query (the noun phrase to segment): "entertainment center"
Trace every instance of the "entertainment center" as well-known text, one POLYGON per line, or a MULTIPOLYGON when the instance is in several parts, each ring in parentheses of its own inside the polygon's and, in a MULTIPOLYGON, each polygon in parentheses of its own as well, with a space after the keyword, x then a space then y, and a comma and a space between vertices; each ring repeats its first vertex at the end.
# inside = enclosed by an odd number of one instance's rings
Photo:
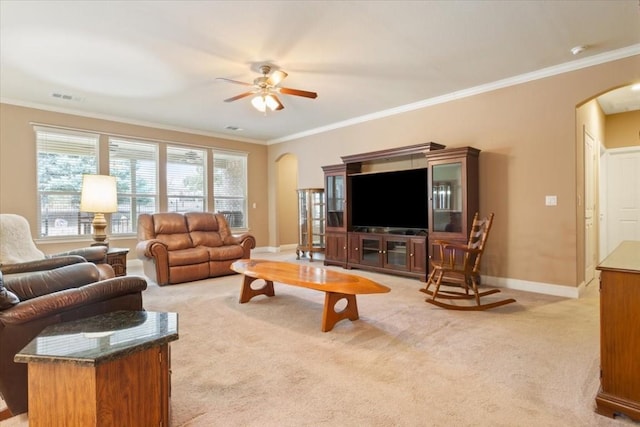
POLYGON ((348 269, 357 268, 415 277, 425 282, 429 272, 429 259, 437 255, 434 250, 435 240, 446 240, 466 244, 473 216, 479 207, 478 186, 478 166, 479 150, 469 147, 447 149, 444 145, 431 142, 415 145, 341 157, 343 164, 324 166, 326 207, 325 265, 337 265, 348 269))

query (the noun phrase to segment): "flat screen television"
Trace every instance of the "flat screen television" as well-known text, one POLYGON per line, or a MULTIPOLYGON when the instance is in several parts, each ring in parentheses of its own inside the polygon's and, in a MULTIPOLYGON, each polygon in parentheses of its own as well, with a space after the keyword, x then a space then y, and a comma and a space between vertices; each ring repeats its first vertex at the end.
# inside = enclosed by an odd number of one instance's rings
POLYGON ((384 227, 406 229, 421 229, 426 230, 428 226, 428 199, 427 168, 396 171, 351 175, 351 223, 354 230, 373 227, 384 227))

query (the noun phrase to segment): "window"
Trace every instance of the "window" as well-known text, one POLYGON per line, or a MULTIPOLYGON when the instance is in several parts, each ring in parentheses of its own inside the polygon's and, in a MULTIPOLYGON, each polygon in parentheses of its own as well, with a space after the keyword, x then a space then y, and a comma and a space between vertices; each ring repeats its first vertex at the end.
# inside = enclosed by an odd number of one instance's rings
POLYGON ((173 212, 205 211, 205 173, 206 151, 202 149, 167 146, 167 165, 166 169, 167 183, 168 211, 173 212))
POLYGON ((91 235, 93 214, 79 211, 83 174, 102 174, 116 177, 118 196, 118 211, 107 215, 111 219, 107 233, 114 236, 135 234, 137 229, 137 219, 140 214, 164 211, 172 212, 207 211, 224 213, 231 228, 247 228, 247 154, 174 144, 167 142, 146 141, 127 137, 102 135, 95 133, 36 125, 34 129, 36 136, 38 197, 40 209, 39 216, 40 225, 38 234, 40 238, 91 235), (108 155, 108 159, 99 159, 99 153, 108 155), (208 187, 213 180, 213 188, 208 187))
POLYGON ((246 218, 247 206, 247 154, 237 153, 214 151, 214 158, 213 185, 214 211, 225 214, 230 227, 239 228, 247 228, 246 218))
POLYGON ((158 204, 158 145, 154 143, 148 143, 116 138, 109 138, 109 174, 116 177, 118 196, 118 212, 111 214, 111 234, 126 234, 135 233, 137 229, 137 219, 139 214, 156 212, 158 204))
POLYGON ((98 170, 97 151, 99 136, 94 134, 39 127, 36 127, 37 175, 38 196, 40 209, 39 220, 40 224, 39 231, 39 237, 70 236, 85 234, 91 234, 91 214, 81 213, 79 209, 82 180, 83 174, 96 174, 98 170))

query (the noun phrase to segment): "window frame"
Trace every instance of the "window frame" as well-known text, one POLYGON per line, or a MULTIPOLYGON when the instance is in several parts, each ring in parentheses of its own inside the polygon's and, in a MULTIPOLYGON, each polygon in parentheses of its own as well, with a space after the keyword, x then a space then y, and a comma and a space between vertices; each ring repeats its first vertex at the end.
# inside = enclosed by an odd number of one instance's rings
MULTIPOLYGON (((39 240, 58 240, 69 241, 87 238, 92 234, 91 226, 92 214, 85 214, 87 218, 81 219, 82 215, 79 209, 82 175, 86 173, 112 175, 119 179, 113 168, 110 148, 113 142, 124 143, 147 144, 155 147, 155 180, 156 186, 154 195, 147 193, 142 194, 134 192, 124 193, 118 184, 119 208, 123 197, 131 198, 130 211, 133 212, 133 204, 138 197, 155 197, 155 212, 171 212, 168 205, 171 198, 181 196, 169 193, 167 176, 171 150, 192 150, 202 153, 203 195, 184 195, 188 198, 202 198, 203 212, 217 212, 216 205, 229 205, 237 209, 226 210, 230 228, 238 232, 243 232, 249 229, 248 210, 249 206, 248 195, 248 187, 249 177, 247 152, 223 149, 170 141, 164 141, 61 127, 33 123, 36 157, 36 174, 38 209, 37 216, 39 225, 37 235, 39 240), (91 163, 95 163, 90 170, 83 169, 78 175, 77 190, 68 191, 70 196, 77 198, 76 208, 73 214, 78 216, 76 233, 70 234, 48 234, 43 225, 45 209, 42 204, 43 196, 52 190, 41 190, 41 176, 40 156, 42 151, 39 137, 46 133, 57 135, 63 140, 65 136, 90 139, 93 144, 91 151, 91 163), (216 194, 215 186, 216 161, 221 159, 240 160, 242 181, 240 187, 230 188, 233 194, 216 194)), ((107 233, 114 238, 130 238, 137 233, 137 216, 143 210, 136 210, 136 218, 132 213, 127 225, 127 232, 119 232, 114 224, 117 218, 112 214, 106 214, 109 223, 107 233)))
POLYGON ((130 217, 124 224, 118 222, 122 221, 110 213, 109 228, 109 235, 114 236, 129 236, 137 234, 137 217, 141 213, 158 211, 160 198, 159 193, 160 186, 159 173, 159 159, 160 145, 156 143, 127 137, 108 136, 109 151, 108 160, 108 174, 116 176, 118 187, 118 214, 121 209, 121 199, 129 198, 129 206, 128 213, 130 217), (114 169, 116 160, 112 156, 112 152, 117 150, 125 154, 126 148, 121 149, 117 144, 129 145, 129 153, 137 152, 142 154, 128 156, 120 154, 119 158, 134 161, 151 160, 152 164, 151 170, 142 170, 139 177, 137 168, 135 174, 129 174, 130 181, 125 184, 120 174, 115 174, 114 169), (154 184, 151 192, 136 191, 140 187, 136 185, 139 179, 146 177, 154 184), (140 209, 139 202, 143 199, 153 199, 153 208, 149 210, 140 209), (131 231, 119 232, 114 229, 124 227, 132 229, 131 231), (126 185, 130 191, 126 192, 119 190, 126 185), (147 150, 152 155, 145 154, 147 150))

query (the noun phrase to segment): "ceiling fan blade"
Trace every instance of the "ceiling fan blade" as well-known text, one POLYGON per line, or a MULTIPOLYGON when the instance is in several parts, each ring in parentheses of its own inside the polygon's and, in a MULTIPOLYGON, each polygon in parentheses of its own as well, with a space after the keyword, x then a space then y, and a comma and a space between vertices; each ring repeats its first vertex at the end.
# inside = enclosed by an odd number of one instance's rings
POLYGON ((278 104, 278 105, 275 110, 278 111, 284 109, 284 105, 283 105, 275 94, 270 95, 273 97, 278 104))
POLYGON ((280 87, 282 88, 278 88, 278 91, 283 94, 300 96, 314 99, 317 98, 317 93, 313 92, 295 89, 280 87))
POLYGON ((268 84, 272 86, 276 86, 277 85, 285 79, 288 75, 286 72, 279 70, 275 70, 271 75, 267 81, 267 85, 268 84))
POLYGON ((237 100, 251 95, 255 93, 254 91, 249 91, 224 100, 224 102, 232 102, 237 100))
POLYGON ((243 85, 248 86, 252 86, 252 84, 235 80, 224 78, 219 78, 221 77, 215 79, 231 83, 243 85))

